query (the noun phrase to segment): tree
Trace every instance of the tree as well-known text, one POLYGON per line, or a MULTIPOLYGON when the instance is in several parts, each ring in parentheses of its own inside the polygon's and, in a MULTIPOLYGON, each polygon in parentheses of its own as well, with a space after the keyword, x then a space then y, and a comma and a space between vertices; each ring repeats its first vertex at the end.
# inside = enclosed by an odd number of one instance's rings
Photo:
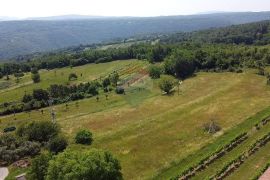
POLYGON ((47 173, 49 165, 49 161, 52 159, 52 155, 48 153, 43 153, 33 159, 31 163, 31 168, 30 166, 29 174, 28 178, 31 180, 45 180, 47 173))
POLYGON ((156 79, 160 78, 161 73, 162 75, 162 70, 159 66, 153 65, 151 65, 148 70, 149 74, 149 75, 152 79, 156 79))
POLYGON ((35 141, 43 143, 44 142, 48 142, 52 137, 56 136, 59 132, 60 131, 58 125, 53 123, 50 121, 36 121, 25 124, 22 124, 18 129, 16 133, 17 133, 18 136, 23 137, 28 140, 31 141, 35 141))
POLYGON ((77 144, 85 144, 90 145, 92 142, 93 141, 92 134, 90 131, 86 130, 82 130, 80 131, 76 134, 75 141, 77 144))
POLYGON ((31 95, 27 94, 26 93, 23 97, 22 102, 26 103, 30 102, 33 98, 31 95))
POLYGON ((163 61, 163 60, 170 51, 166 46, 158 44, 159 45, 154 46, 151 50, 149 54, 149 60, 152 62, 158 62, 163 61))
POLYGON ((102 82, 102 86, 105 88, 107 88, 111 83, 109 78, 105 78, 102 82))
POLYGON ((68 145, 68 143, 65 137, 61 136, 56 136, 52 138, 51 138, 48 145, 50 152, 57 154, 60 152, 64 151, 68 145))
POLYGON ((111 75, 110 75, 109 79, 110 77, 110 82, 115 86, 117 86, 117 82, 119 81, 119 76, 117 72, 115 72, 111 75))
POLYGON ((31 77, 34 83, 39 83, 40 81, 40 77, 39 73, 35 73, 37 74, 32 74, 31 77))
POLYGON ((49 162, 49 166, 46 178, 46 180, 54 180, 71 179, 78 180, 82 179, 105 180, 122 180, 121 166, 118 160, 114 158, 112 154, 106 151, 97 150, 93 149, 85 152, 79 151, 74 151, 68 150, 64 152, 59 154, 53 159, 49 162))
POLYGON ((49 98, 49 94, 46 90, 40 89, 34 89, 33 92, 33 98, 39 101, 45 100, 46 102, 49 98))
POLYGON ((177 51, 175 51, 165 62, 165 72, 168 74, 175 75, 178 77, 183 79, 188 77, 192 75, 193 74, 195 70, 194 60, 194 56, 191 52, 179 50, 177 51))
POLYGON ((77 76, 75 73, 70 73, 69 75, 69 79, 68 77, 69 81, 73 80, 77 80, 78 77, 77 76))
POLYGON ((159 82, 159 86, 162 91, 166 92, 166 94, 169 94, 173 88, 176 83, 176 79, 175 81, 174 77, 168 75, 164 75, 162 76, 161 77, 161 78, 159 82))

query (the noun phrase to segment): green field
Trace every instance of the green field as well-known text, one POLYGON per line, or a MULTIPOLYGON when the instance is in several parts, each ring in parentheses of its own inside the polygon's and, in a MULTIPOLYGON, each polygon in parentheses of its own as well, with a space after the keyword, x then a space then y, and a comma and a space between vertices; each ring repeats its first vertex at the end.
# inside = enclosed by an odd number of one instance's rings
MULTIPOLYGON (((201 157, 195 153, 206 146, 205 153, 209 153, 219 146, 227 143, 229 139, 244 129, 249 129, 264 116, 270 115, 269 105, 270 99, 270 87, 266 86, 266 78, 255 74, 254 70, 245 70, 242 74, 231 73, 211 73, 199 72, 195 76, 184 81, 180 88, 180 96, 177 92, 169 96, 162 95, 157 85, 157 80, 152 80, 147 76, 143 76, 128 88, 126 95, 117 95, 113 92, 109 94, 108 101, 101 92, 99 103, 95 98, 91 98, 78 101, 79 106, 75 107, 75 102, 69 102, 68 110, 64 104, 55 106, 57 120, 70 142, 70 148, 77 149, 88 149, 94 147, 109 150, 121 161, 123 175, 125 179, 149 179, 154 178, 167 179, 181 173, 189 164, 185 161, 185 157, 190 157, 189 162, 191 164, 201 157), (94 143, 91 147, 75 145, 73 138, 75 133, 81 128, 87 128, 94 133, 94 143), (211 120, 213 118, 223 129, 213 136, 203 131, 203 125, 211 120), (246 119, 265 109, 267 110, 251 119, 246 119)), ((56 76, 54 71, 41 71, 41 84, 32 84, 29 75, 22 78, 19 84, 12 83, 6 88, 0 89, 0 102, 9 100, 16 101, 23 95, 25 91, 29 92, 33 89, 38 87, 45 88, 54 83, 67 83, 69 73, 74 72, 83 74, 75 83, 83 82, 98 78, 114 71, 120 69, 122 79, 129 79, 136 76, 142 68, 146 68, 148 64, 143 61, 133 60, 129 61, 119 61, 103 64, 95 64, 72 68, 65 68, 56 70, 56 76)), ((49 109, 45 108, 44 115, 39 111, 33 111, 29 113, 23 113, 1 117, 0 124, 1 128, 18 124, 32 120, 50 119, 49 109)), ((203 177, 210 175, 241 150, 240 145, 238 149, 233 150, 231 154, 216 162, 219 166, 211 165, 205 172, 201 172, 203 177)), ((247 145, 266 132, 270 132, 270 124, 254 134, 255 139, 247 140, 247 145)), ((247 162, 247 166, 243 166, 236 173, 242 173, 253 166, 247 162)), ((260 167, 265 165, 259 157, 254 156, 260 167)), ((269 148, 269 145, 264 148, 269 148)))

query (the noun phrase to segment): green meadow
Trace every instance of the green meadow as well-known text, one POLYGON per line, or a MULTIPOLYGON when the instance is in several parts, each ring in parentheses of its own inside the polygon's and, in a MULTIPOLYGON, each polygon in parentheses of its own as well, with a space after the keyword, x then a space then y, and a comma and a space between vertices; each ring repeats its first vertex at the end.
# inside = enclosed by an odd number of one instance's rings
MULTIPOLYGON (((256 75, 254 71, 247 69, 242 73, 213 73, 199 72, 193 77, 186 80, 181 84, 179 94, 177 90, 170 96, 163 95, 158 87, 158 80, 153 80, 147 75, 139 76, 142 69, 146 69, 148 65, 146 61, 130 60, 98 64, 93 64, 71 68, 65 68, 48 71, 44 70, 40 72, 41 82, 37 84, 32 83, 30 75, 26 74, 17 84, 12 76, 8 83, 3 78, 0 82, 0 102, 20 100, 24 93, 29 93, 36 88, 47 88, 52 84, 61 84, 87 82, 105 76, 114 71, 119 71, 121 81, 139 77, 136 81, 126 87, 126 95, 121 95, 111 92, 106 100, 105 96, 101 91, 98 103, 95 97, 68 103, 68 107, 64 104, 54 106, 57 121, 61 126, 64 133, 68 138, 70 144, 69 148, 83 150, 91 148, 98 148, 111 151, 121 162, 124 179, 168 179, 179 174, 192 164, 198 161, 201 157, 200 152, 205 154, 210 153, 218 147, 228 143, 230 139, 242 131, 251 129, 254 124, 270 114, 269 104, 270 98, 270 87, 267 86, 265 77, 256 75), (74 144, 74 136, 78 130, 87 128, 94 134, 94 143, 90 146, 82 146, 74 144), (207 134, 203 129, 203 125, 213 120, 223 129, 215 135, 207 134), (78 80, 69 82, 68 77, 69 73, 75 73, 79 76, 78 80)), ((243 151, 258 138, 270 131, 270 124, 254 134, 246 142, 212 164, 206 169, 193 178, 208 177, 214 174, 227 162, 243 151)), ((44 114, 39 110, 0 117, 0 127, 3 128, 31 121, 50 120, 50 108, 44 108, 44 114)), ((241 166, 236 172, 238 176, 250 169, 255 172, 265 165, 266 160, 255 154, 252 158, 241 166)), ((267 145, 257 153, 266 153, 270 146, 267 145)), ((234 179, 233 174, 227 178, 234 179)))

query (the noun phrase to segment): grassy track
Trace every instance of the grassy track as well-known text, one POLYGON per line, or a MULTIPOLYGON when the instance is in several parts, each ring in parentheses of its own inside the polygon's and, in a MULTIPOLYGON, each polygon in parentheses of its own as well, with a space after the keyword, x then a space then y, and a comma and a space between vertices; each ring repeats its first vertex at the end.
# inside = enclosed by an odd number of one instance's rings
MULTIPOLYGON (((145 77, 142 82, 135 83, 128 91, 126 95, 121 96, 111 93, 108 101, 101 95, 99 103, 94 98, 86 99, 79 101, 79 107, 76 107, 73 101, 66 110, 65 105, 55 106, 57 114, 57 120, 62 127, 63 131, 68 137, 71 144, 70 148, 77 149, 88 149, 89 147, 75 145, 73 139, 75 133, 82 128, 89 128, 94 134, 94 143, 91 147, 106 149, 112 151, 121 162, 123 175, 125 179, 149 179, 158 176, 163 180, 178 174, 188 166, 187 162, 191 163, 195 162, 202 156, 215 150, 220 146, 225 144, 236 136, 238 132, 250 127, 256 121, 262 117, 270 114, 270 110, 268 109, 249 120, 246 119, 269 106, 270 96, 270 88, 266 86, 265 78, 248 71, 249 72, 241 74, 229 73, 198 73, 196 77, 191 78, 185 81, 181 87, 181 95, 162 96, 157 86, 157 82, 145 77), (223 130, 218 134, 213 136, 204 132, 202 127, 204 123, 209 122, 213 117, 223 130), (205 146, 204 150, 194 154, 205 146), (216 143, 206 147, 206 145, 214 142, 216 143), (243 125, 237 126, 243 122, 246 122, 243 125), (233 133, 227 133, 233 129, 233 133), (141 86, 141 90, 137 89, 141 86)), ((25 113, 21 113, 13 117, 12 115, 1 118, 0 128, 33 120, 49 119, 48 108, 43 115, 38 111, 33 111, 29 114, 25 113)), ((6 91, 4 94, 11 99, 18 90, 15 89, 10 91, 6 91)), ((122 75, 123 78, 129 78, 134 72, 127 72, 122 75)), ((104 67, 93 75, 99 76, 105 72, 104 67)), ((118 63, 131 63, 127 61, 111 63, 115 68, 119 67, 118 63)), ((77 68, 86 68, 85 72, 97 65, 87 65, 87 68, 83 66, 77 68)), ((95 77, 89 75, 89 79, 95 77)), ((35 88, 30 85, 29 88, 35 88)), ((51 75, 53 78, 53 71, 51 75)))

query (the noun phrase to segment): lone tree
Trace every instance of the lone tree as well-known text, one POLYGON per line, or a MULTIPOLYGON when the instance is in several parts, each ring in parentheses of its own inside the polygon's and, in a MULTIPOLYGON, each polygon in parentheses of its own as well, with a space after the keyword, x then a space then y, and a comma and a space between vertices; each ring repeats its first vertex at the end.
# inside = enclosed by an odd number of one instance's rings
POLYGON ((161 90, 165 92, 166 94, 170 94, 175 84, 177 83, 174 77, 168 75, 164 75, 162 76, 161 77, 161 78, 159 82, 159 86, 161 90))
POLYGON ((47 173, 46 180, 51 180, 70 179, 77 180, 82 179, 105 180, 122 180, 121 166, 118 160, 110 153, 106 151, 96 150, 97 149, 92 149, 88 151, 74 151, 68 150, 64 152, 59 154, 49 162, 49 165, 47 173))
POLYGON ((77 80, 78 77, 77 76, 75 73, 70 73, 68 79, 70 80, 68 81, 77 80))
POLYGON ((148 70, 149 74, 149 75, 152 79, 156 79, 160 78, 161 73, 162 75, 162 70, 159 66, 153 65, 151 65, 148 70))
POLYGON ((119 74, 116 72, 115 72, 111 75, 110 75, 109 79, 110 77, 110 81, 112 84, 113 85, 116 87, 117 85, 118 80, 119 82, 119 74))
POLYGON ((90 131, 86 130, 82 130, 80 131, 76 134, 75 141, 77 144, 85 144, 90 145, 92 142, 93 141, 92 134, 90 131))

